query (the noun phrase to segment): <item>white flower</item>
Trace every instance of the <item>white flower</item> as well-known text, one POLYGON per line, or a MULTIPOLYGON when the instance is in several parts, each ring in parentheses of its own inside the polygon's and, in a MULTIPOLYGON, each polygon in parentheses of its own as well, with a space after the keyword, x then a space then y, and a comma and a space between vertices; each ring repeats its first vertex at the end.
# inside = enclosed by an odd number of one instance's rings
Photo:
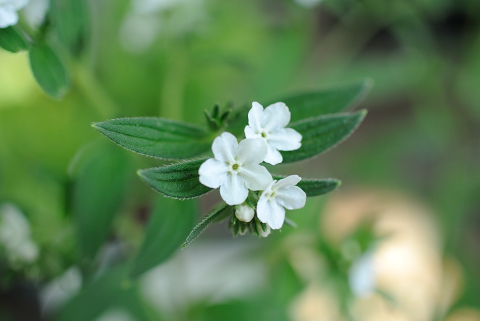
POLYGON ((30 0, 0 0, 0 28, 5 28, 17 24, 18 20, 18 16, 17 11, 24 7, 28 2, 30 0))
POLYGON ((258 102, 253 102, 252 107, 248 114, 249 125, 245 126, 245 134, 246 138, 262 138, 267 142, 268 148, 268 152, 264 161, 270 164, 274 165, 282 162, 283 158, 279 151, 290 151, 298 149, 301 145, 302 135, 293 129, 284 127, 290 122, 291 115, 289 109, 284 103, 280 102, 270 105, 264 109, 258 102))
POLYGON ((374 293, 376 285, 376 276, 374 262, 374 254, 372 250, 366 252, 362 255, 354 262, 349 270, 348 277, 349 285, 352 292, 356 296, 360 298, 363 297, 367 297, 374 293))
POLYGON ((0 244, 5 250, 7 257, 11 264, 22 263, 29 263, 33 262, 37 259, 39 252, 37 245, 31 240, 31 234, 29 222, 15 205, 6 203, 0 207, 0 244))
POLYGON ((253 219, 254 215, 254 209, 252 208, 248 205, 240 205, 236 208, 235 213, 235 215, 238 220, 245 222, 249 222, 253 219))
POLYGON ((202 184, 212 188, 216 188, 220 187, 220 194, 224 201, 229 205, 238 205, 244 202, 247 198, 249 189, 255 191, 265 189, 273 178, 266 168, 260 165, 267 153, 267 145, 262 139, 246 139, 238 143, 236 138, 231 133, 225 132, 213 140, 212 149, 215 158, 209 159, 202 164, 199 169, 199 179, 202 184))
POLYGON ((272 181, 269 185, 263 192, 261 195, 257 205, 257 216, 260 221, 269 225, 273 229, 278 229, 282 227, 285 217, 285 208, 290 209, 298 209, 304 207, 306 200, 306 193, 300 188, 295 185, 302 179, 296 175, 292 175, 278 181, 272 181))

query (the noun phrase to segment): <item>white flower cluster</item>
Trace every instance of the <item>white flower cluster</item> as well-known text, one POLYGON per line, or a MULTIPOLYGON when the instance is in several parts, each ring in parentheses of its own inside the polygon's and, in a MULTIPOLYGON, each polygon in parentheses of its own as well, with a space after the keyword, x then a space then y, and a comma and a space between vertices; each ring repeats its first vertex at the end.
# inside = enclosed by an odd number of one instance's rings
POLYGON ((302 179, 298 175, 292 175, 278 181, 274 180, 268 170, 259 163, 265 162, 274 165, 281 163, 283 159, 279 151, 291 151, 300 148, 302 136, 292 128, 285 128, 290 121, 291 115, 287 106, 281 102, 276 103, 264 108, 257 102, 253 102, 252 107, 248 114, 249 123, 244 130, 246 138, 239 143, 234 135, 225 131, 213 141, 212 150, 214 157, 205 161, 199 168, 199 179, 202 184, 211 188, 220 188, 221 197, 228 205, 237 206, 235 214, 237 219, 244 222, 250 222, 256 214, 259 221, 267 225, 267 232, 261 231, 261 236, 267 236, 270 230, 282 228, 285 218, 285 209, 299 209, 305 205, 306 195, 304 191, 295 185, 302 179), (245 203, 250 191, 262 191, 259 198, 256 209, 245 203))

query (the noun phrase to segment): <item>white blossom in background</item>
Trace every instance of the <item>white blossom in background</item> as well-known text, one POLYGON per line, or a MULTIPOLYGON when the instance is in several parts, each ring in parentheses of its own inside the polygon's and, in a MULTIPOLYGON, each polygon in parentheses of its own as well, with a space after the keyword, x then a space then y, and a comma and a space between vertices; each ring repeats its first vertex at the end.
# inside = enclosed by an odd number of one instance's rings
POLYGON ((269 225, 271 229, 278 229, 282 227, 285 219, 285 208, 290 210, 302 208, 305 204, 306 200, 306 195, 304 191, 296 185, 302 179, 296 175, 291 175, 278 181, 272 181, 262 193, 257 204, 257 216, 260 221, 269 225))
POLYGON ((235 213, 235 215, 238 220, 245 222, 249 222, 253 219, 254 215, 254 209, 252 208, 248 205, 240 205, 236 208, 235 213))
POLYGON ((322 0, 295 0, 295 1, 298 5, 303 7, 306 8, 312 8, 316 6, 322 2, 322 0))
POLYGON ((267 144, 261 139, 245 139, 238 143, 236 137, 230 133, 224 132, 213 141, 212 150, 214 157, 205 161, 199 168, 199 180, 202 184, 211 188, 216 188, 220 187, 220 193, 223 200, 229 205, 238 205, 243 203, 246 199, 248 195, 248 190, 256 191, 265 189, 272 180, 272 176, 265 167, 259 165, 264 159, 267 152, 267 144))
POLYGON ((31 233, 29 223, 20 210, 12 204, 5 204, 0 207, 0 246, 4 248, 8 260, 11 265, 15 266, 26 263, 32 263, 37 259, 39 252, 37 245, 31 240, 31 233))
POLYGON ((374 255, 373 251, 367 251, 358 258, 352 265, 349 271, 348 277, 349 285, 351 290, 354 295, 360 298, 369 296, 374 293, 376 286, 376 276, 374 264, 374 255))
POLYGON ((80 269, 75 266, 68 268, 62 275, 60 275, 41 288, 39 300, 40 299, 42 314, 50 316, 55 315, 65 303, 67 303, 74 295, 78 293, 81 288, 82 282, 82 277, 80 269))
POLYGON ((301 145, 302 135, 293 129, 284 127, 290 122, 291 114, 288 108, 284 103, 280 102, 270 105, 264 109, 258 102, 253 102, 252 107, 248 114, 248 119, 249 123, 245 128, 245 134, 246 138, 260 138, 264 139, 268 146, 268 152, 264 161, 270 164, 274 165, 282 162, 283 158, 279 150, 286 151, 290 151, 298 149, 301 145))
POLYGON ((49 8, 49 0, 30 0, 28 4, 22 9, 23 16, 28 24, 33 28, 40 26, 45 20, 45 16, 49 8))
POLYGON ((29 0, 0 0, 0 28, 5 28, 17 24, 19 18, 17 12, 21 9, 26 6, 29 0))
POLYGON ((138 319, 133 316, 129 311, 121 307, 115 307, 109 309, 103 313, 97 318, 93 321, 137 321, 138 319))

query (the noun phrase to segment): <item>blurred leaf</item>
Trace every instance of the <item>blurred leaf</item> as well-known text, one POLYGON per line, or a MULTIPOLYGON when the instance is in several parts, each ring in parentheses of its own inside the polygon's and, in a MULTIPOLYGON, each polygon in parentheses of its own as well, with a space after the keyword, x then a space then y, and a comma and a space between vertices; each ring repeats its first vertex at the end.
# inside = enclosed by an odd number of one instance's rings
POLYGON ((125 148, 143 155, 167 159, 182 159, 194 157, 209 150, 211 145, 207 131, 202 128, 191 124, 157 118, 138 117, 140 118, 120 118, 92 124, 92 126, 116 143, 125 148))
POLYGON ((138 171, 139 176, 156 191, 173 198, 183 199, 194 198, 211 191, 211 188, 204 185, 199 182, 199 176, 198 172, 200 165, 207 159, 199 159, 160 167, 141 170, 138 171))
POLYGON ((22 31, 13 26, 5 28, 0 28, 0 47, 6 50, 11 52, 16 53, 23 50, 28 50, 29 43, 27 39, 23 35, 22 31))
POLYGON ((84 45, 86 34, 89 28, 88 1, 80 0, 50 0, 50 16, 58 36, 61 42, 75 55, 79 53, 84 45))
MULTIPOLYGON (((306 193, 307 197, 317 196, 325 194, 335 189, 340 186, 341 182, 335 179, 305 179, 301 178, 303 179, 296 185, 299 187, 306 193)), ((280 180, 286 177, 280 176, 274 176, 274 180, 280 180)))
POLYGON ((154 320, 159 321, 159 315, 153 315, 151 310, 147 311, 148 306, 144 300, 138 287, 134 285, 129 286, 124 283, 126 270, 124 265, 108 271, 97 278, 91 283, 83 286, 80 292, 64 305, 59 314, 55 320, 64 321, 77 321, 96 320, 110 309, 122 308, 137 320, 154 320))
POLYGON ((303 160, 317 155, 325 151, 339 143, 348 137, 359 125, 366 115, 365 110, 350 114, 338 114, 323 116, 294 123, 291 127, 298 131, 303 136, 302 141, 302 145, 299 150, 282 152, 283 158, 283 163, 286 163, 303 160))
POLYGON ((203 218, 201 222, 197 224, 188 236, 182 246, 184 248, 198 237, 202 233, 203 233, 208 226, 213 223, 218 222, 224 219, 230 215, 232 211, 225 210, 231 207, 224 203, 218 205, 203 218))
POLYGON ((46 44, 35 44, 29 52, 30 58, 30 65, 35 78, 44 91, 51 96, 55 98, 62 98, 68 89, 69 85, 69 80, 65 67, 52 49, 46 44))
POLYGON ((159 197, 154 208, 146 233, 144 241, 129 273, 130 277, 135 278, 166 260, 175 250, 179 249, 195 223, 197 215, 197 204, 195 200, 180 201, 163 197, 159 197))
MULTIPOLYGON (((355 106, 362 101, 372 86, 370 80, 366 80, 349 85, 299 94, 269 102, 263 106, 265 108, 269 105, 279 101, 283 102, 288 106, 291 113, 291 123, 297 122, 305 119, 322 115, 336 113, 355 106)), ((251 107, 250 104, 239 109, 232 117, 231 123, 227 130, 238 136, 243 135, 243 131, 248 122, 248 113, 251 107)))
POLYGON ((106 239, 110 230, 114 215, 122 204, 123 199, 130 174, 128 163, 122 150, 101 146, 102 148, 95 148, 85 151, 85 154, 79 156, 84 160, 79 160, 78 174, 74 177, 74 181, 72 203, 72 211, 75 219, 78 238, 79 243, 84 256, 92 260, 100 247, 106 239))

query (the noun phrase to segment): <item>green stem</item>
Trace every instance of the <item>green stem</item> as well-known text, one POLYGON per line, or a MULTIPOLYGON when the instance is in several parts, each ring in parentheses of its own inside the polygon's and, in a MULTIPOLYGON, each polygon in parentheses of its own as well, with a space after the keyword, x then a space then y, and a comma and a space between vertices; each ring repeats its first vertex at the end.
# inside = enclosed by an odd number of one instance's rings
POLYGON ((107 119, 115 117, 118 111, 116 104, 112 101, 111 97, 106 93, 103 87, 97 80, 92 73, 92 71, 83 64, 79 62, 74 62, 73 65, 74 75, 76 83, 83 93, 87 98, 96 108, 103 118, 107 119))

